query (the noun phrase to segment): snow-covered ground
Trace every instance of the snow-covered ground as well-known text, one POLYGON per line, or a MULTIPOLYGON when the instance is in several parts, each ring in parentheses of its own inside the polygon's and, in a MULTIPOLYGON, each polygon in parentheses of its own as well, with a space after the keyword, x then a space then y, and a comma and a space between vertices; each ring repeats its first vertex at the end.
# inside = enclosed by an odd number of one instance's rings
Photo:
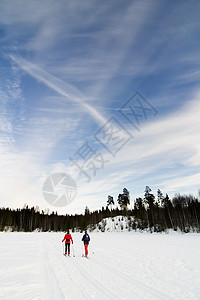
POLYGON ((178 233, 162 234, 155 234, 131 232, 110 232, 104 233, 92 232, 91 237, 89 259, 82 257, 83 249, 81 240, 82 233, 73 233, 75 257, 66 257, 62 255, 63 251, 62 244, 63 233, 0 233, 0 299, 6 300, 39 299, 61 299, 88 300, 92 299, 99 300, 150 299, 168 300, 172 299, 185 300, 200 299, 200 262, 199 258, 200 240, 200 234, 182 234, 178 233))

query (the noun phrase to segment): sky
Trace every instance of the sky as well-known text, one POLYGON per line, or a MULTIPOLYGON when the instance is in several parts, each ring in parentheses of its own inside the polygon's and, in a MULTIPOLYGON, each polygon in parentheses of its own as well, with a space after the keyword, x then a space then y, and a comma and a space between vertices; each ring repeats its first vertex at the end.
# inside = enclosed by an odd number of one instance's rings
POLYGON ((143 0, 139 1, 89 0, 84 1, 52 0, 37 1, 23 0, 0 0, 0 181, 0 207, 22 208, 26 204, 30 207, 37 206, 42 210, 56 211, 60 214, 83 213, 86 206, 92 211, 106 205, 108 195, 113 196, 115 201, 125 186, 130 192, 132 207, 135 198, 144 195, 145 187, 149 185, 155 195, 158 189, 172 197, 177 193, 198 195, 200 184, 200 84, 200 31, 199 18, 200 4, 198 0, 185 1, 143 0))

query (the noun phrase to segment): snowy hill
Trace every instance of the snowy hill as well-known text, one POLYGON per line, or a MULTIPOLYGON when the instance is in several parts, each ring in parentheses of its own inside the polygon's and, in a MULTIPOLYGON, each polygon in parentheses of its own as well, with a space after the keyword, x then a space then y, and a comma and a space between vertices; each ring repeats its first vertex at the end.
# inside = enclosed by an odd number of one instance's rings
POLYGON ((106 218, 97 224, 95 231, 98 232, 100 231, 105 232, 116 232, 129 231, 133 230, 131 226, 134 219, 134 217, 121 216, 117 216, 117 217, 110 218, 106 218))

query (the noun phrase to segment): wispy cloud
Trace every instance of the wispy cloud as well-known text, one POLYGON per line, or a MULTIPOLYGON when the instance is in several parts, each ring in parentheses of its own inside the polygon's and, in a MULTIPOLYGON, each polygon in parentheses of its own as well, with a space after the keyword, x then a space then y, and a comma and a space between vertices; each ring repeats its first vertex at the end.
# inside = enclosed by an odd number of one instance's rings
POLYGON ((69 172, 77 181, 79 187, 77 200, 66 208, 66 212, 86 205, 98 207, 106 201, 107 194, 112 193, 116 196, 124 186, 137 193, 142 191, 147 184, 173 192, 189 188, 193 190, 197 187, 200 161, 199 129, 199 65, 200 51, 198 39, 199 24, 198 1, 192 3, 175 1, 173 3, 149 0, 117 2, 113 0, 99 4, 98 0, 81 2, 77 0, 71 1, 36 1, 16 0, 10 5, 10 1, 2 0, 0 4, 1 17, 0 26, 2 41, 0 48, 1 69, 0 76, 1 81, 0 98, 0 151, 2 184, 0 191, 4 199, 16 199, 21 204, 31 191, 30 202, 36 203, 34 199, 38 198, 44 206, 44 200, 40 194, 43 181, 53 172, 69 172), (85 183, 71 166, 68 157, 88 140, 97 128, 107 123, 110 116, 115 115, 122 104, 137 89, 155 106, 159 113, 155 119, 141 126, 141 132, 136 133, 127 123, 123 123, 134 137, 134 141, 127 144, 114 159, 102 149, 105 159, 110 160, 89 184, 85 183))
POLYGON ((104 159, 110 162, 104 166, 104 170, 100 171, 98 176, 93 178, 93 181, 85 186, 82 191, 85 195, 92 193, 95 200, 98 194, 93 191, 103 190, 105 196, 110 193, 116 194, 117 188, 119 193, 119 186, 123 187, 127 186, 133 190, 136 196, 143 191, 146 185, 150 185, 153 189, 160 188, 173 195, 173 192, 190 192, 196 194, 198 189, 200 177, 199 169, 200 165, 200 146, 199 142, 200 122, 198 116, 198 112, 200 108, 199 93, 187 104, 180 109, 175 111, 163 119, 158 119, 151 122, 147 125, 142 127, 142 131, 135 136, 135 140, 126 145, 118 154, 116 158, 112 158, 109 154, 104 153, 104 159))
POLYGON ((66 97, 70 100, 79 104, 83 107, 85 111, 91 115, 100 125, 105 124, 106 120, 97 110, 87 103, 80 91, 76 88, 75 87, 64 82, 58 78, 54 76, 43 70, 37 66, 25 60, 20 57, 17 57, 13 55, 10 55, 10 57, 13 61, 19 65, 21 69, 25 71, 30 75, 47 85, 50 88, 54 90, 60 94, 61 95, 66 97))

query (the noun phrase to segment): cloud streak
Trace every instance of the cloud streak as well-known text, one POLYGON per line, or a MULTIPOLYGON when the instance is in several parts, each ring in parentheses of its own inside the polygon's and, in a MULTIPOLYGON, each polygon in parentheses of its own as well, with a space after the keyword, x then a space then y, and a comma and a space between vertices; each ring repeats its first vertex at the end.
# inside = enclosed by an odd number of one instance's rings
POLYGON ((14 55, 10 55, 10 57, 20 68, 39 81, 44 83, 44 84, 58 93, 63 96, 64 96, 70 100, 81 105, 84 109, 98 124, 103 125, 106 121, 106 120, 97 110, 87 103, 86 103, 84 98, 80 91, 76 88, 75 87, 64 82, 60 79, 54 76, 35 65, 20 57, 18 57, 14 55))

